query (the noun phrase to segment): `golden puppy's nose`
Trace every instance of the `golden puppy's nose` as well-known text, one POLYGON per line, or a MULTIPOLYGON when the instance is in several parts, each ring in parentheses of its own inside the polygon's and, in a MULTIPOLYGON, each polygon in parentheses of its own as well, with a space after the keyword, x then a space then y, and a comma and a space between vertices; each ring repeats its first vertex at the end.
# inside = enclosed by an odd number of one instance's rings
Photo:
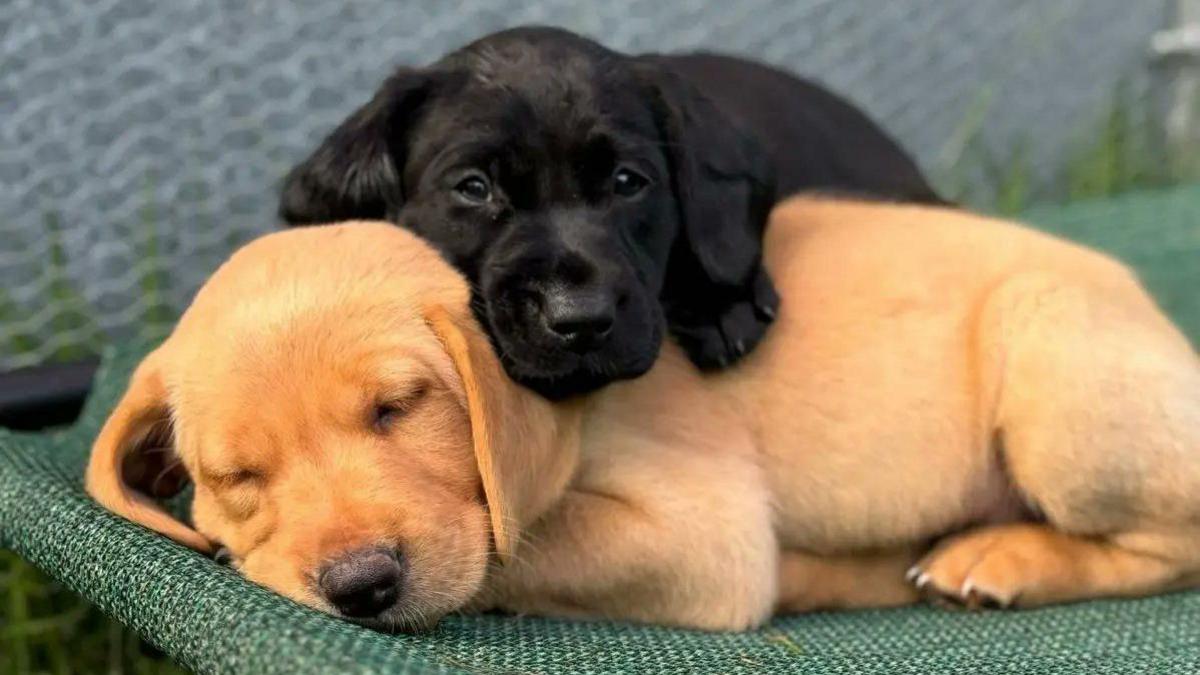
POLYGON ((404 569, 396 552, 382 548, 370 548, 350 552, 335 561, 321 573, 318 583, 321 593, 343 615, 355 618, 368 618, 377 616, 394 606, 402 591, 404 569))

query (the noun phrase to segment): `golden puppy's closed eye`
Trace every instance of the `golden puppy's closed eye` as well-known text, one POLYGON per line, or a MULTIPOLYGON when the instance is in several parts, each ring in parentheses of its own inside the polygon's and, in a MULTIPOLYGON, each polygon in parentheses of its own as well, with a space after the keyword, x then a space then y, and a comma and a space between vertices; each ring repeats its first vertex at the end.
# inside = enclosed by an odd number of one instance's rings
POLYGON ((395 427, 405 418, 409 416, 412 410, 422 402, 428 392, 430 386, 428 382, 421 380, 409 383, 407 390, 382 393, 375 404, 368 410, 371 417, 371 423, 379 433, 384 434, 394 431, 395 427))

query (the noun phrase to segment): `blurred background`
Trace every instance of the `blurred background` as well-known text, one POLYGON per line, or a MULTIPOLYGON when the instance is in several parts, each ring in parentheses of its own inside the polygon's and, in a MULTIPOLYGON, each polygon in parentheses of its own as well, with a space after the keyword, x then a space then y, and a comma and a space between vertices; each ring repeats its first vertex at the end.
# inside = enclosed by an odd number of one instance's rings
MULTIPOLYGON (((274 226, 279 179, 398 64, 423 64, 490 31, 527 22, 560 25, 629 52, 708 49, 750 56, 820 81, 866 110, 913 154, 943 193, 977 208, 1002 213, 1022 212, 1034 204, 1075 201, 1196 180, 1200 78, 1200 0, 972 0, 790 0, 569 2, 565 0, 351 0, 343 3, 312 0, 5 0, 0 3, 0 372, 92 356, 114 341, 158 339, 206 276, 236 245, 274 226)), ((0 672, 155 672, 172 666, 143 655, 131 633, 55 587, 10 553, 0 553, 0 672)))
POLYGON ((751 56, 821 81, 865 109, 913 153, 943 193, 980 208, 1012 212, 1034 202, 1065 200, 1184 180, 1193 174, 1192 92, 1200 73, 1186 55, 1188 10, 1198 0, 975 0, 969 3, 938 0, 739 0, 735 2, 631 0, 597 3, 556 0, 352 0, 348 2, 247 0, 6 0, 0 11, 0 371, 81 356, 118 337, 158 337, 210 270, 237 244, 275 224, 276 188, 284 172, 365 99, 397 64, 424 64, 489 31, 524 23, 559 24, 629 52, 711 49, 751 56))

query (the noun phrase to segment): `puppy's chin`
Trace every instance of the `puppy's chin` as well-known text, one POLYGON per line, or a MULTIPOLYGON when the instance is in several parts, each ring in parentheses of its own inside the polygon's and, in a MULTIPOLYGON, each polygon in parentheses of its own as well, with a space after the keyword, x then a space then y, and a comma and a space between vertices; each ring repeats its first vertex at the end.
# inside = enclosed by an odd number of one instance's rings
POLYGON ((493 344, 508 375, 517 382, 547 398, 555 400, 588 393, 614 381, 636 378, 646 373, 653 365, 660 351, 664 332, 662 315, 656 306, 637 317, 623 317, 610 340, 598 348, 584 353, 578 353, 541 340, 524 322, 502 308, 487 307, 482 313, 491 329, 488 333, 493 337, 493 344))
POLYGON ((321 609, 344 620, 378 631, 392 633, 424 633, 434 630, 446 615, 459 612, 470 606, 483 587, 487 566, 469 561, 480 559, 481 553, 456 561, 448 558, 435 565, 428 560, 420 561, 410 568, 412 585, 404 591, 399 601, 393 606, 379 615, 368 617, 345 616, 327 605, 321 609))
POLYGON ((379 632, 392 633, 419 634, 432 632, 446 614, 445 612, 431 615, 423 615, 417 612, 407 611, 403 606, 399 606, 378 617, 362 618, 347 617, 335 614, 339 618, 379 632))
POLYGON ((440 590, 432 592, 423 588, 408 592, 397 604, 380 614, 374 616, 360 617, 350 616, 342 613, 309 587, 269 585, 258 579, 250 579, 300 604, 338 619, 380 632, 418 634, 433 631, 446 615, 458 612, 469 604, 482 586, 485 571, 481 565, 478 572, 472 572, 471 578, 442 580, 451 592, 440 590))
POLYGON ((343 614, 322 599, 303 601, 303 603, 340 619, 374 630, 391 633, 424 633, 434 630, 446 615, 459 612, 469 607, 483 588, 488 566, 474 562, 486 556, 483 551, 457 559, 448 557, 435 564, 428 560, 419 560, 409 568, 408 584, 396 604, 379 614, 373 616, 357 617, 343 614))

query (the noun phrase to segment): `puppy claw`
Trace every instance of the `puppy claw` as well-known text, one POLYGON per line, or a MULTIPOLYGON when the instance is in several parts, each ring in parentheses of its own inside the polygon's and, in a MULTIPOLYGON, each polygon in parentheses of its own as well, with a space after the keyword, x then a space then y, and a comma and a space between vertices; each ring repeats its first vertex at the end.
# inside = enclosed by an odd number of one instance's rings
POLYGON ((960 591, 963 606, 971 610, 988 609, 1003 609, 1009 607, 1012 599, 1005 599, 985 590, 978 588, 969 578, 963 585, 960 591))
MULTIPOLYGON (((906 581, 914 586, 919 591, 925 591, 932 586, 933 579, 931 575, 918 565, 914 565, 905 572, 905 577, 906 581)), ((944 595, 937 591, 936 587, 934 587, 934 597, 944 595)))

